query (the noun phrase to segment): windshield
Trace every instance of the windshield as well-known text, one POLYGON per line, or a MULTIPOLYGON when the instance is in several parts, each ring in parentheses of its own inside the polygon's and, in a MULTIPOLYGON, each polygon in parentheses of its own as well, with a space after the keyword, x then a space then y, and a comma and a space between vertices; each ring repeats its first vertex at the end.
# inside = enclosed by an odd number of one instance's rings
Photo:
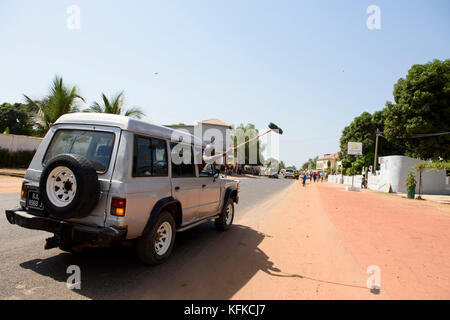
POLYGON ((102 173, 106 171, 109 165, 114 139, 114 134, 107 132, 79 130, 58 130, 55 134, 45 155, 43 163, 45 165, 50 160, 56 156, 65 153, 82 155, 83 156, 90 160, 97 172, 102 173))

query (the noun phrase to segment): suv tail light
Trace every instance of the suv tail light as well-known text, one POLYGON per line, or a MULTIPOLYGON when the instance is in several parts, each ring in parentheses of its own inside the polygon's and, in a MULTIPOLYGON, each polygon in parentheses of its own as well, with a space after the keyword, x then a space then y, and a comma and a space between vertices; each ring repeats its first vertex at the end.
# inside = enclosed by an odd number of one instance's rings
POLYGON ((126 199, 122 198, 113 197, 111 203, 111 209, 110 213, 111 215, 120 216, 125 216, 126 203, 126 199))
POLYGON ((27 188, 24 182, 22 183, 21 192, 21 198, 25 198, 26 197, 27 189, 27 188))

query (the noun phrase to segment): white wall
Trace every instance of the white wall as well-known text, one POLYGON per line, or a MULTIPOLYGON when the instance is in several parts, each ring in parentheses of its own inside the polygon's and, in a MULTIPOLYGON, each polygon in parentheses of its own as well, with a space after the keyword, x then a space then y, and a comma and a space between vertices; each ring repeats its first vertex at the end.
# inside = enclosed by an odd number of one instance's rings
MULTIPOLYGON (((328 175, 328 182, 342 184, 351 186, 352 184, 352 176, 328 175)), ((361 187, 362 175, 357 175, 359 176, 353 176, 353 186, 357 187, 361 187)))
MULTIPOLYGON (((377 180, 377 185, 380 186, 380 185, 390 183, 392 192, 406 192, 406 180, 409 170, 415 170, 414 166, 425 161, 404 156, 388 156, 380 158, 380 170, 376 176, 372 177, 368 176, 370 181, 371 177, 373 181, 377 180)), ((422 169, 422 192, 425 194, 450 194, 450 190, 447 182, 445 170, 440 170, 422 169)), ((419 191, 419 173, 415 174, 417 183, 416 192, 417 194, 419 191)))
MULTIPOLYGON (((376 175, 368 174, 368 188, 374 190, 385 191, 389 183, 392 192, 406 192, 406 180, 409 170, 415 170, 414 166, 419 163, 423 163, 423 161, 418 159, 402 156, 389 156, 380 158, 380 170, 376 175)), ((446 170, 440 170, 422 169, 422 194, 450 194, 450 178, 446 176, 446 170)), ((345 185, 352 185, 352 176, 343 176, 343 180, 339 175, 330 175, 327 182, 338 183, 342 183, 345 185)), ((354 176, 354 186, 361 186, 362 175, 354 176)), ((419 193, 419 174, 415 173, 417 184, 415 193, 419 193)))
POLYGON ((28 136, 8 134, 0 134, 0 148, 9 150, 10 151, 33 151, 37 149, 42 140, 42 138, 28 136))

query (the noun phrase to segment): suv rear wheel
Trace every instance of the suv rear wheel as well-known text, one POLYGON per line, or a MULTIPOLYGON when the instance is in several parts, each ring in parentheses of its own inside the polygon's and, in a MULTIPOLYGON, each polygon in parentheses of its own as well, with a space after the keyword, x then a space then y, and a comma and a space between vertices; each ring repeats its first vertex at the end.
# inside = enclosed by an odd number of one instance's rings
POLYGON ((169 212, 165 211, 160 214, 152 225, 137 241, 136 249, 138 257, 146 264, 153 265, 161 264, 168 259, 172 251, 175 239, 176 228, 173 216, 169 212))

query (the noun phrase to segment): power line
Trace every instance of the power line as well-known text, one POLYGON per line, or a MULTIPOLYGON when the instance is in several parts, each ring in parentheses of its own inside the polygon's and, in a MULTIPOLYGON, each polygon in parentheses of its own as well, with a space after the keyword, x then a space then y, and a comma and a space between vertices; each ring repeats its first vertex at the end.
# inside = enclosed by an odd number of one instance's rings
POLYGON ((415 134, 408 137, 406 137, 406 139, 409 138, 416 138, 427 137, 438 136, 450 134, 450 132, 441 132, 443 133, 438 133, 422 134, 415 134))

